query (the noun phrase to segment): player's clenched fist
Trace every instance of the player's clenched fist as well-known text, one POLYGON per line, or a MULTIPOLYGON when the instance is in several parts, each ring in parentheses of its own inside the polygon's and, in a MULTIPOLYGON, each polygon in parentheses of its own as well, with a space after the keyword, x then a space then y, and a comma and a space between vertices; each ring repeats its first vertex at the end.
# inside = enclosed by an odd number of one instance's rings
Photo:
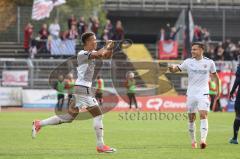
POLYGON ((107 40, 106 43, 105 48, 108 50, 110 50, 114 48, 114 41, 112 40, 107 40))

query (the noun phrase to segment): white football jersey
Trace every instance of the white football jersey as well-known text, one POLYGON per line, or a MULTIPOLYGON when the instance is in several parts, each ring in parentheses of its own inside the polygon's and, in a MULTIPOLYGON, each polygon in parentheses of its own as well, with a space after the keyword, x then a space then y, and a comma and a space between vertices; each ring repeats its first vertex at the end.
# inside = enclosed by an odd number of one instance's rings
POLYGON ((78 65, 77 70, 77 75, 78 77, 75 83, 75 85, 79 85, 89 87, 93 86, 92 85, 92 80, 94 73, 95 63, 95 59, 89 59, 91 52, 88 52, 84 50, 82 50, 78 53, 77 58, 78 65))
POLYGON ((183 63, 177 66, 180 70, 186 70, 188 74, 188 83, 187 96, 202 96, 208 94, 209 94, 209 84, 208 84, 210 77, 210 73, 214 73, 216 72, 216 68, 215 64, 212 60, 205 57, 204 56, 201 60, 197 60, 194 58, 189 58, 183 61, 183 63))

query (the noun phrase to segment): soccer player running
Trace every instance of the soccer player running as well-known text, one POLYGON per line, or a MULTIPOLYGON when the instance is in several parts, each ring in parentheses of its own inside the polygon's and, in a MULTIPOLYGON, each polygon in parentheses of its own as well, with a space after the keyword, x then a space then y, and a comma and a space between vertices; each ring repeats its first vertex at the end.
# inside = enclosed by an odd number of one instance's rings
POLYGON ((213 60, 207 58, 203 56, 204 50, 204 44, 197 42, 192 44, 191 55, 192 53, 192 58, 189 58, 183 61, 183 63, 177 66, 170 66, 169 71, 173 73, 184 70, 186 70, 188 74, 188 80, 187 99, 187 103, 186 103, 188 111, 188 115, 189 119, 188 128, 192 143, 192 148, 197 148, 196 135, 195 136, 196 131, 195 124, 196 114, 198 110, 200 117, 200 135, 201 133, 200 148, 202 149, 206 148, 207 144, 206 142, 208 131, 208 121, 207 117, 210 105, 209 97, 208 92, 209 94, 209 87, 208 83, 210 75, 208 74, 211 73, 216 83, 217 87, 217 91, 216 98, 219 98, 220 94, 218 90, 219 86, 219 78, 213 60))
POLYGON ((240 64, 237 68, 236 74, 236 78, 234 82, 233 86, 230 92, 230 98, 232 99, 234 95, 234 93, 238 86, 238 89, 235 102, 234 106, 235 110, 235 119, 233 125, 233 138, 230 139, 229 143, 234 144, 238 144, 238 133, 240 125, 240 91, 239 87, 240 83, 240 64))
POLYGON ((93 126, 96 134, 97 142, 97 146, 96 148, 99 153, 103 152, 108 153, 115 152, 116 150, 104 144, 103 135, 103 125, 102 118, 103 118, 101 109, 98 104, 96 100, 93 96, 94 95, 91 88, 94 71, 95 63, 95 59, 110 58, 113 52, 114 42, 110 40, 106 42, 106 44, 101 50, 95 51, 97 47, 96 37, 94 33, 90 32, 87 32, 82 35, 81 40, 82 40, 84 49, 80 51, 77 55, 77 60, 78 64, 77 71, 77 75, 78 77, 75 83, 75 92, 74 97, 71 101, 68 113, 64 114, 58 115, 53 116, 44 120, 34 120, 32 127, 32 137, 35 138, 37 133, 39 132, 42 127, 49 125, 57 125, 63 123, 69 123, 73 121, 77 116, 81 110, 81 108, 86 107, 87 111, 93 116, 93 126))

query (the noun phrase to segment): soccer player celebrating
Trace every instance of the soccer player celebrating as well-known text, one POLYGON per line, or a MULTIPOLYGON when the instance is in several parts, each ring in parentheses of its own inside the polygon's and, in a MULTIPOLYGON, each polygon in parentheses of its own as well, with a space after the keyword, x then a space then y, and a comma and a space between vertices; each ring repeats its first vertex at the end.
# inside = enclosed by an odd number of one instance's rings
MULTIPOLYGON (((240 90, 238 87, 238 89, 235 102, 234 106, 235 110, 235 119, 233 125, 233 138, 230 139, 229 143, 234 144, 238 144, 238 133, 240 125, 240 90)), ((236 90, 238 86, 239 88, 240 82, 240 64, 237 68, 236 74, 236 78, 234 82, 233 86, 230 92, 230 98, 233 98, 235 90, 236 90)))
POLYGON ((93 118, 93 126, 95 130, 97 141, 97 146, 96 148, 99 153, 103 152, 108 153, 115 152, 116 150, 104 144, 103 135, 103 125, 102 118, 103 118, 101 109, 98 104, 97 100, 93 97, 94 95, 91 88, 94 71, 95 63, 95 59, 110 58, 113 52, 114 42, 110 40, 106 42, 106 44, 101 50, 95 51, 97 47, 96 37, 94 33, 90 32, 87 32, 82 35, 81 40, 82 40, 84 49, 79 52, 77 56, 78 67, 77 68, 77 75, 78 77, 75 83, 75 92, 74 97, 70 102, 68 113, 53 116, 44 120, 37 120, 33 121, 32 130, 32 137, 35 138, 37 133, 39 132, 42 127, 49 125, 57 125, 63 123, 68 123, 73 121, 77 116, 81 110, 84 106, 93 118))
POLYGON ((170 66, 169 71, 173 73, 184 70, 186 70, 188 74, 188 78, 187 101, 187 105, 189 121, 188 126, 189 132, 192 142, 192 148, 197 148, 197 144, 195 134, 196 130, 195 125, 196 113, 199 112, 201 124, 200 125, 200 131, 201 135, 200 148, 203 149, 207 147, 206 140, 208 132, 208 121, 207 117, 210 105, 209 97, 208 92, 209 94, 209 87, 208 83, 209 79, 209 73, 211 73, 213 77, 216 82, 217 88, 217 93, 216 98, 219 98, 220 92, 218 91, 219 85, 219 78, 213 60, 207 58, 203 56, 204 50, 204 44, 196 42, 192 44, 191 55, 192 53, 192 58, 189 58, 183 61, 183 63, 177 66, 170 66))

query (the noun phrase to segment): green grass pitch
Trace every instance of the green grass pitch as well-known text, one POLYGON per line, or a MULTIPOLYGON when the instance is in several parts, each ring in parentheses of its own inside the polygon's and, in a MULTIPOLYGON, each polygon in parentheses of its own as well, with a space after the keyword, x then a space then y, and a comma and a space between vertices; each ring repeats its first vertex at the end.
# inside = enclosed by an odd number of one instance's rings
MULTIPOLYGON (((78 121, 68 124, 44 127, 35 140, 31 139, 31 123, 34 118, 42 119, 54 114, 52 112, 0 112, 0 159, 43 159, 51 158, 66 159, 70 158, 89 159, 99 158, 106 159, 157 159, 161 158, 168 159, 191 159, 195 158, 204 159, 211 159, 215 158, 219 159, 234 158, 239 158, 239 145, 232 145, 228 143, 228 139, 232 136, 232 124, 234 117, 234 113, 209 113, 209 125, 208 146, 206 150, 196 149, 192 150, 187 130, 187 119, 175 120, 150 120, 140 119, 130 120, 123 119, 125 113, 115 112, 108 113, 104 115, 105 143, 113 147, 117 148, 117 152, 113 154, 98 154, 95 149, 95 135, 92 126, 92 120, 78 121)), ((199 140, 199 119, 197 122, 197 136, 199 140)))

